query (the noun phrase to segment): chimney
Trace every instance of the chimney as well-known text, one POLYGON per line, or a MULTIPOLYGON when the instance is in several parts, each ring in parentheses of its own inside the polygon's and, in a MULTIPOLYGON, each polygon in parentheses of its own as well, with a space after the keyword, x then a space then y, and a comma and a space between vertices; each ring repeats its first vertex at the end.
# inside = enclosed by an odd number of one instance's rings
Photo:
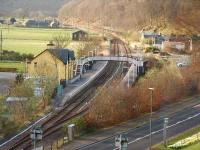
POLYGON ((51 40, 47 45, 47 49, 55 49, 55 46, 53 42, 51 40))

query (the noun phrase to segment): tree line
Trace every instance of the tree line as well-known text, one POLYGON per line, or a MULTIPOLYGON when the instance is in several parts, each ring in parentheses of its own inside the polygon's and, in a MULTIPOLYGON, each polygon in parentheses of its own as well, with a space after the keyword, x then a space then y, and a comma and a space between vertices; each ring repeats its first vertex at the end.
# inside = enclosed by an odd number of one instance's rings
POLYGON ((26 59, 31 60, 35 57, 34 56, 33 54, 27 54, 23 53, 23 54, 17 52, 11 51, 3 50, 3 52, 1 56, 1 60, 12 61, 25 61, 26 59))

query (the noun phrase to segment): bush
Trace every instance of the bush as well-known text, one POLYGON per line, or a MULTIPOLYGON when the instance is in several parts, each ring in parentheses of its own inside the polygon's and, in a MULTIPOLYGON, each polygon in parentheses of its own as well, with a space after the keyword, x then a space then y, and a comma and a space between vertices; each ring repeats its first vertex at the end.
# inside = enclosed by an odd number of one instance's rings
POLYGON ((23 73, 20 73, 16 75, 15 82, 18 84, 22 83, 24 80, 24 78, 23 73))
POLYGON ((0 68, 0 72, 16 72, 17 70, 17 68, 0 68))
POLYGON ((0 116, 0 132, 3 136, 4 137, 10 136, 11 135, 16 132, 16 130, 20 129, 19 128, 19 126, 13 121, 11 121, 7 118, 0 116))
POLYGON ((161 51, 156 47, 147 47, 145 53, 159 53, 161 51))

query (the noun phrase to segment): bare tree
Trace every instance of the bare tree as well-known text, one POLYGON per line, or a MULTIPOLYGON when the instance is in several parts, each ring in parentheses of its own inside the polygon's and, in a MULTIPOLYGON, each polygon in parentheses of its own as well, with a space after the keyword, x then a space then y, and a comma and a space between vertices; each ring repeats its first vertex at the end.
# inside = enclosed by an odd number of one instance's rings
POLYGON ((76 58, 79 59, 84 56, 85 42, 79 42, 76 46, 75 50, 76 48, 76 58))
POLYGON ((36 108, 34 103, 37 102, 34 100, 33 89, 33 84, 29 79, 29 81, 27 80, 20 84, 18 84, 14 87, 11 90, 10 96, 12 97, 16 97, 20 99, 19 101, 14 101, 10 103, 9 108, 9 109, 11 113, 12 117, 17 123, 22 124, 29 120, 30 118, 34 117, 35 112, 36 108))
POLYGON ((52 38, 52 40, 55 46, 55 48, 66 48, 68 45, 69 47, 69 45, 71 42, 71 37, 69 33, 60 33, 56 35, 52 38))
POLYGON ((43 62, 37 66, 36 72, 36 76, 39 77, 39 85, 43 92, 42 94, 43 108, 47 108, 45 107, 51 102, 51 98, 53 94, 55 88, 58 82, 58 78, 57 63, 53 64, 45 62, 43 62))
POLYGON ((87 56, 89 52, 91 52, 95 53, 95 50, 97 50, 101 47, 102 39, 100 38, 90 38, 85 41, 80 41, 76 47, 75 46, 76 51, 76 55, 78 56, 75 56, 79 59, 84 56, 87 56))

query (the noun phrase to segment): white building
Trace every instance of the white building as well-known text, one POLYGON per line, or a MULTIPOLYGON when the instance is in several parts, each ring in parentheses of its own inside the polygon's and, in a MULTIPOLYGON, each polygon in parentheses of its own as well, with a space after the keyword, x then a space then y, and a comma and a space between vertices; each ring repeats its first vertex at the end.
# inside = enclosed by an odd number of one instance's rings
POLYGON ((181 51, 185 50, 186 46, 184 42, 180 42, 170 41, 164 41, 162 44, 162 50, 165 50, 167 48, 171 48, 176 49, 180 51, 181 51))

